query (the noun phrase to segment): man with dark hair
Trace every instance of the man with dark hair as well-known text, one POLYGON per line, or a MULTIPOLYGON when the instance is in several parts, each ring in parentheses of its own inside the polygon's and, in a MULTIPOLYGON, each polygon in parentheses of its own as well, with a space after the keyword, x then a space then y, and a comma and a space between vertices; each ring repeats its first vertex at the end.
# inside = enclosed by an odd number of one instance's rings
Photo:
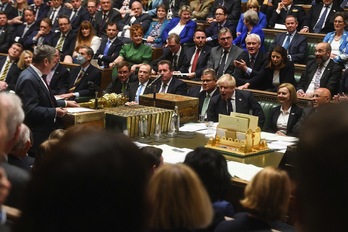
POLYGON ((50 44, 51 42, 51 40, 54 34, 51 30, 52 28, 52 24, 50 19, 48 18, 43 18, 40 23, 39 28, 39 30, 33 31, 28 38, 24 41, 24 45, 26 48, 30 48, 30 50, 33 50, 36 46, 45 44, 46 45, 50 44))
POLYGON ((55 0, 51 1, 51 7, 46 16, 47 17, 51 20, 52 26, 52 31, 59 30, 58 19, 60 15, 70 15, 71 10, 65 7, 63 3, 63 0, 55 0))
POLYGON ((36 21, 39 22, 44 18, 46 17, 48 12, 50 9, 50 7, 43 1, 45 0, 33 0, 33 4, 30 5, 34 12, 35 18, 36 21))
POLYGON ((0 37, 0 53, 6 53, 13 42, 14 40, 15 32, 14 28, 10 25, 8 23, 8 18, 6 14, 2 11, 0 11, 0 26, 1 30, 0 37))
POLYGON ((187 87, 186 83, 173 76, 173 70, 172 63, 167 60, 163 60, 158 63, 158 74, 162 75, 161 79, 157 81, 156 88, 156 92, 163 93, 168 93, 182 95, 187 95, 187 87))
POLYGON ((70 72, 68 71, 66 67, 59 62, 60 53, 58 49, 56 49, 56 55, 58 56, 54 56, 55 62, 57 63, 48 74, 46 78, 46 81, 49 86, 51 90, 52 94, 57 95, 64 94, 69 84, 69 79, 68 77, 70 72))
POLYGON ((119 94, 122 93, 126 95, 126 93, 129 89, 129 83, 135 80, 136 80, 136 76, 131 73, 131 66, 127 61, 123 61, 117 64, 117 72, 118 76, 113 79, 111 83, 107 86, 106 91, 108 93, 115 93, 119 94))
POLYGON ((66 55, 72 56, 73 52, 75 48, 76 34, 72 29, 71 23, 69 17, 66 15, 60 15, 58 18, 59 31, 55 32, 49 44, 59 50, 60 54, 60 61, 63 61, 66 55))
POLYGON ((288 15, 292 15, 297 18, 299 26, 301 29, 306 18, 306 14, 302 6, 298 6, 293 4, 293 0, 283 0, 278 3, 278 5, 274 8, 271 19, 269 21, 269 28, 274 28, 275 24, 285 24, 285 21, 288 15))
POLYGON ((18 68, 17 63, 23 49, 22 45, 18 43, 13 43, 9 49, 8 50, 8 55, 6 56, 1 56, 0 59, 0 89, 5 89, 14 90, 16 84, 20 73, 22 71, 18 68))
POLYGON ((195 44, 195 46, 189 47, 188 48, 184 50, 185 55, 183 63, 184 63, 184 66, 180 67, 179 71, 184 73, 188 73, 187 78, 193 80, 200 80, 201 75, 202 77, 203 70, 207 67, 207 63, 210 55, 211 47, 207 45, 206 44, 206 36, 205 32, 201 29, 197 29, 194 34, 193 40, 195 44))
POLYGON ((6 17, 10 20, 14 18, 19 15, 18 14, 16 9, 16 8, 13 7, 11 2, 9 1, 11 0, 1 0, 0 12, 1 11, 3 12, 8 16, 6 17))
POLYGON ((87 10, 83 5, 82 7, 82 0, 71 0, 70 2, 73 8, 69 16, 69 18, 71 22, 72 29, 75 31, 79 28, 80 24, 84 21, 89 20, 89 14, 87 10))
POLYGON ((234 25, 231 21, 227 19, 228 17, 228 10, 223 6, 219 6, 216 8, 215 15, 215 21, 211 22, 209 26, 206 30, 205 33, 206 31, 207 40, 208 44, 214 47, 219 45, 218 40, 218 32, 224 27, 229 28, 232 33, 237 30, 236 29, 236 25, 234 25))
POLYGON ((121 49, 124 43, 118 38, 117 37, 118 30, 117 28, 117 24, 114 22, 109 22, 107 26, 106 33, 106 37, 103 37, 99 48, 95 55, 95 58, 98 59, 98 65, 102 67, 106 67, 108 68, 110 63, 114 61, 118 56, 121 49))
POLYGON ((35 156, 38 146, 49 137, 51 132, 58 128, 58 124, 59 118, 63 117, 67 112, 67 110, 60 107, 69 106, 77 106, 76 102, 70 101, 61 101, 63 100, 56 101, 46 82, 46 76, 56 64, 57 60, 53 58, 57 56, 55 48, 45 45, 36 47, 34 51, 32 65, 22 72, 15 87, 16 92, 22 100, 25 114, 25 124, 33 131, 34 143, 31 149, 33 155, 35 156))
POLYGON ((79 53, 77 59, 81 67, 72 68, 69 77, 69 85, 67 90, 65 94, 59 95, 61 97, 65 99, 77 99, 81 97, 93 97, 95 93, 95 90, 93 86, 90 86, 89 82, 93 82, 94 85, 99 87, 101 83, 101 73, 99 69, 92 65, 91 66, 91 61, 93 57, 93 51, 90 47, 84 46, 80 46, 78 53, 79 53))
MULTIPOLYGON (((15 41, 20 43, 23 45, 24 45, 24 41, 26 41, 29 37, 32 32, 38 30, 39 26, 38 27, 39 23, 35 20, 35 13, 33 9, 29 8, 24 10, 24 15, 25 23, 22 24, 17 26, 15 36, 15 41)), ((26 47, 23 49, 31 49, 30 47, 26 48, 26 47)))

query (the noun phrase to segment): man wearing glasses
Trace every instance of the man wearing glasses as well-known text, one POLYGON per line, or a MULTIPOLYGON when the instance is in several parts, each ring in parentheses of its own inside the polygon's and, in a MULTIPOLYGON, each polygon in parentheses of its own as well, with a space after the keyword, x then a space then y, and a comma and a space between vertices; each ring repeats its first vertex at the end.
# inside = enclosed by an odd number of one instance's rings
POLYGON ((234 62, 241 54, 246 52, 242 49, 233 44, 233 38, 230 29, 226 28, 222 28, 218 34, 218 39, 220 46, 214 47, 212 48, 210 56, 208 61, 207 68, 211 68, 215 70, 218 78, 226 73, 232 74, 234 71, 235 65, 234 67, 234 62))

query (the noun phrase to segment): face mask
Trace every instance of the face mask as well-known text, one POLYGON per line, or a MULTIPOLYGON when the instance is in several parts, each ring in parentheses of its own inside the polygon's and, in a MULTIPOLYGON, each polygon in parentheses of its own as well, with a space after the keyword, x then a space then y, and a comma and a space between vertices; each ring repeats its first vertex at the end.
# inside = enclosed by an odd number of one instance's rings
POLYGON ((87 61, 85 57, 80 54, 78 54, 78 56, 76 58, 77 62, 81 65, 85 63, 87 61))

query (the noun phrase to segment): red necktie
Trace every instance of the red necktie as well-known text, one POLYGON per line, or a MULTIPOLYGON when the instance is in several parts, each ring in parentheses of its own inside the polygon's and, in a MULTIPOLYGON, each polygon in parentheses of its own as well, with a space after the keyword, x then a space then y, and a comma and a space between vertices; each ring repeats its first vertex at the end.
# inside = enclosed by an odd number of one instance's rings
POLYGON ((196 52, 192 63, 191 72, 195 72, 199 56, 200 52, 200 49, 196 49, 196 52))

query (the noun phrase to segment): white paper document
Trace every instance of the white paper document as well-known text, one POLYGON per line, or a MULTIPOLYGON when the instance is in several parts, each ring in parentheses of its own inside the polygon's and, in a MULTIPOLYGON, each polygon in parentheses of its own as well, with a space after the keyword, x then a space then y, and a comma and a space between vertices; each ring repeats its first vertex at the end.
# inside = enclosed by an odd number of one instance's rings
POLYGON ((254 165, 241 163, 232 161, 228 161, 227 163, 228 167, 228 170, 232 177, 237 177, 244 180, 249 181, 261 170, 263 169, 254 165))
POLYGON ((67 109, 68 113, 71 113, 69 114, 74 113, 89 112, 91 112, 96 111, 94 109, 79 107, 68 107, 64 109, 67 109))

